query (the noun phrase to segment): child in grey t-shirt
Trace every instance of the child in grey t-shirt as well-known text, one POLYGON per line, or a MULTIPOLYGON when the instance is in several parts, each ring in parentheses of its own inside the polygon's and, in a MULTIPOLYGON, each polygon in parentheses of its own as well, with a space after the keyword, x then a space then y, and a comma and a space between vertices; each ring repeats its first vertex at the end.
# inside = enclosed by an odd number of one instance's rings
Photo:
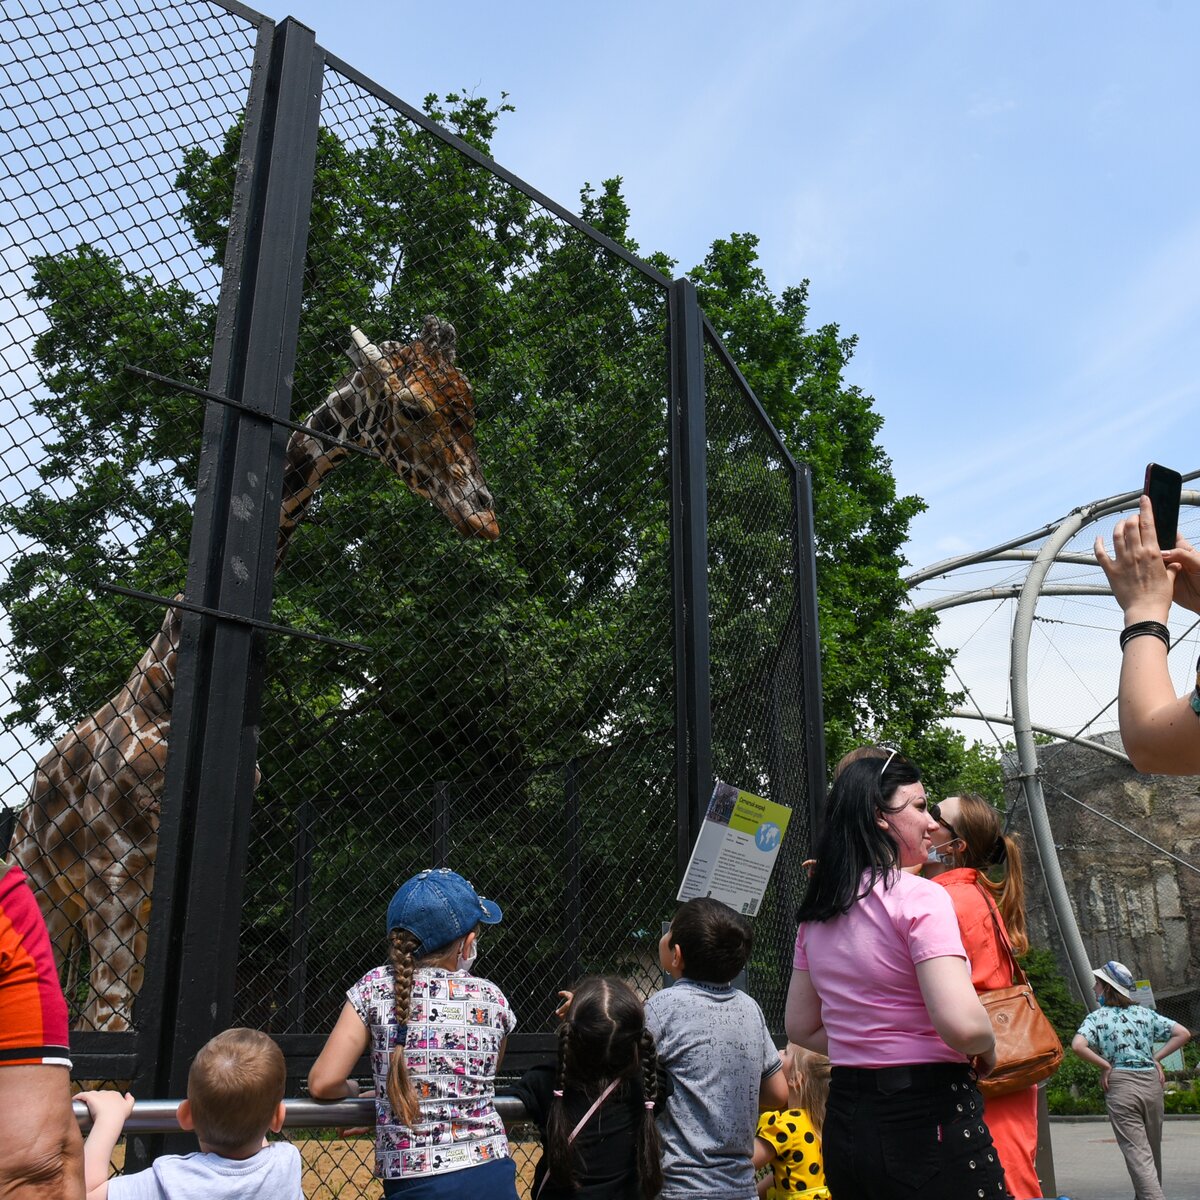
POLYGON ((752 1155, 758 1111, 787 1107, 787 1088, 780 1060, 757 1002, 730 985, 749 957, 753 938, 750 922, 719 901, 700 897, 682 905, 660 943, 660 964, 677 982, 646 1002, 646 1023, 655 1040, 660 1063, 672 1079, 673 1091, 659 1120, 663 1149, 663 1200, 700 1196, 717 1200, 756 1200, 752 1155))
POLYGON ((188 1098, 180 1104, 177 1117, 181 1129, 195 1131, 201 1150, 195 1154, 162 1156, 143 1172, 108 1178, 110 1156, 134 1105, 133 1096, 112 1091, 83 1092, 77 1097, 87 1105, 94 1124, 83 1149, 88 1200, 228 1200, 303 1200, 301 1159, 296 1147, 285 1142, 265 1143, 267 1131, 280 1132, 284 1119, 285 1060, 277 1044, 264 1033, 237 1027, 214 1037, 199 1050, 188 1075, 188 1098))

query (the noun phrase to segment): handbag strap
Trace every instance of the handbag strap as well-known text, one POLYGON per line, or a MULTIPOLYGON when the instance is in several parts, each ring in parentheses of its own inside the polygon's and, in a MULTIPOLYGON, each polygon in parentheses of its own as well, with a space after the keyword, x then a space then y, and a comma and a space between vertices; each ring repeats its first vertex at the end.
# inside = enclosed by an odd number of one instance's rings
POLYGON ((1020 984, 1028 986, 1028 978, 1018 962, 1014 953, 1008 933, 1000 917, 994 899, 976 878, 975 885, 983 897, 991 915, 993 923, 996 929, 998 942, 1003 946, 1010 963, 1010 984, 1014 976, 1020 984))
MULTIPOLYGON (((614 1078, 582 1116, 568 1137, 568 1145, 572 1144, 576 1137, 603 1103, 622 1081, 621 1077, 614 1078)), ((548 1166, 534 1199, 538 1200, 544 1188, 549 1177, 549 1170, 548 1166)))

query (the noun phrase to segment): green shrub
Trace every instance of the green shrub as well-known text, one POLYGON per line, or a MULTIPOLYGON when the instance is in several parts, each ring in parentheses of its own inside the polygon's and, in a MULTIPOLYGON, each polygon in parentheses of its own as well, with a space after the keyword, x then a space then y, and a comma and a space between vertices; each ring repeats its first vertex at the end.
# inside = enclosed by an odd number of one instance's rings
POLYGON ((1051 1115, 1074 1115, 1103 1114, 1105 1110, 1103 1090, 1100 1085, 1100 1073, 1098 1069, 1080 1059, 1068 1050, 1059 1071, 1049 1080, 1047 1087, 1047 1102, 1051 1115))
POLYGON ((1166 1113, 1180 1113, 1193 1114, 1200 1113, 1200 1090, 1196 1083, 1187 1083, 1180 1085, 1169 1084, 1164 1097, 1164 1105, 1166 1113))

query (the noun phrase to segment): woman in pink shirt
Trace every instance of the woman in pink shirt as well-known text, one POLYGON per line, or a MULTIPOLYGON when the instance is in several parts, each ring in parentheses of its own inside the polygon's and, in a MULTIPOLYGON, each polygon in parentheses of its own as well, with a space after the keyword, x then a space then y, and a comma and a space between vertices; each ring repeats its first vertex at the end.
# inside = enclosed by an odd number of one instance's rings
POLYGON ((976 1079, 995 1064, 991 1025, 973 989, 953 904, 943 887, 900 870, 925 863, 936 829, 917 767, 893 751, 885 759, 864 758, 847 765, 832 787, 807 894, 800 910, 794 969, 787 1004, 788 1038, 833 1060, 831 1089, 823 1136, 826 1180, 832 1195, 860 1200, 950 1200, 1005 1197, 1004 1174, 986 1125, 976 1079))

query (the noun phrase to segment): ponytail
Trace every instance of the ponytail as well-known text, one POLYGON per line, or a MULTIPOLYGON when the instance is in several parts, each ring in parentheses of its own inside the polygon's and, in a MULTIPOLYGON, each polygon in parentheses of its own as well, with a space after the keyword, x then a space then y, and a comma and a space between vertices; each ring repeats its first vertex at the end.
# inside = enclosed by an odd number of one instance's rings
POLYGON ((1029 944, 1026 922, 1022 857, 1017 836, 1001 834, 997 840, 997 862, 1003 863, 1005 868, 1003 877, 997 885, 981 874, 985 884, 995 897, 1016 956, 1027 954, 1029 944))
POLYGON ((959 797, 960 805, 955 830, 965 844, 961 865, 977 869, 979 883, 986 889, 996 903, 1013 948, 1014 954, 1020 956, 1029 950, 1025 911, 1023 868, 1020 846, 1016 836, 1003 833, 1000 813, 980 795, 966 793, 959 797), (1003 870, 1003 875, 998 881, 990 877, 997 867, 1003 870))
POLYGON ((397 1042, 391 1051, 386 1086, 387 1097, 394 1114, 401 1123, 411 1128, 419 1122, 420 1112, 417 1094, 409 1075, 404 1055, 406 1035, 410 1014, 413 975, 415 967, 415 951, 419 944, 415 936, 407 930, 394 929, 389 932, 389 958, 393 975, 395 1020, 398 1027, 397 1042))
POLYGON ((570 1054, 570 1038, 571 1026, 569 1020, 564 1020, 560 1025, 557 1032, 558 1045, 556 1082, 547 1122, 547 1142, 546 1151, 548 1174, 557 1187, 572 1191, 577 1189, 563 1095, 567 1083, 570 1054))
POLYGON ((662 1190, 661 1142, 654 1109, 658 1096, 657 1052, 653 1037, 648 1029, 643 1029, 639 1047, 642 1089, 644 1102, 637 1138, 637 1160, 638 1178, 643 1200, 653 1200, 662 1190))

